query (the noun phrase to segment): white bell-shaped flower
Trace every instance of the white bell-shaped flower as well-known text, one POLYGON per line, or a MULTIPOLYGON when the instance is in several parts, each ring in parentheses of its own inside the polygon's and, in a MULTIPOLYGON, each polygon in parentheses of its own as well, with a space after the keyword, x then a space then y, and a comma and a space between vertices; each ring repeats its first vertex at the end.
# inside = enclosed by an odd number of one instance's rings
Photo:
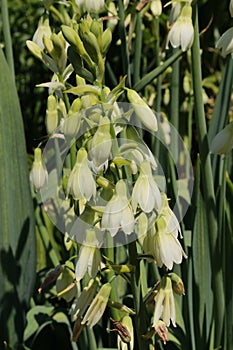
POLYGON ((192 8, 190 4, 186 4, 182 9, 180 14, 178 18, 173 24, 168 34, 167 43, 167 49, 168 47, 168 43, 170 42, 172 46, 172 47, 176 48, 181 46, 182 51, 184 51, 188 50, 192 46, 194 38, 194 30, 192 22, 192 8))
POLYGON ((140 164, 140 174, 134 186, 132 194, 132 206, 135 214, 138 204, 142 210, 146 213, 150 213, 154 209, 160 211, 162 202, 160 192, 158 187, 152 175, 150 163, 145 161, 140 164))
POLYGON ((96 184, 91 171, 88 165, 87 153, 85 149, 81 148, 77 153, 76 163, 70 174, 67 185, 67 193, 71 193, 75 200, 83 200, 85 203, 91 199, 91 198, 96 196, 96 184))
POLYGON ((127 190, 125 182, 123 180, 119 180, 116 185, 115 193, 106 206, 103 213, 102 222, 101 226, 103 230, 108 230, 114 237, 120 228, 127 234, 131 234, 134 229, 134 217, 132 209, 129 201, 127 197, 127 190))

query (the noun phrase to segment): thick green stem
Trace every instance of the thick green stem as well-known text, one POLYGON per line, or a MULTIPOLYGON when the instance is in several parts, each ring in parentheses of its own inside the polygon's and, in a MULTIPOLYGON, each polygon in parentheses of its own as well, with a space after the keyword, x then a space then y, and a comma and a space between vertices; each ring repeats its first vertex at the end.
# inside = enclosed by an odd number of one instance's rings
POLYGON ((10 29, 8 11, 8 5, 7 0, 1 0, 2 23, 2 25, 4 38, 5 48, 6 59, 8 63, 10 70, 12 74, 13 78, 15 78, 14 69, 14 61, 12 47, 12 43, 10 29))
POLYGON ((212 283, 214 295, 214 310, 215 332, 215 348, 221 345, 225 309, 223 285, 223 279, 221 265, 221 261, 218 243, 218 227, 216 211, 216 203, 213 176, 211 166, 208 141, 207 135, 207 131, 202 94, 202 83, 201 62, 199 36, 198 17, 197 5, 195 5, 194 20, 194 27, 195 35, 192 50, 192 72, 194 95, 195 114, 198 137, 201 163, 201 169, 202 183, 204 195, 209 232, 209 239, 211 255, 212 273, 212 283))
POLYGON ((128 247, 129 251, 129 263, 135 266, 135 271, 131 273, 131 288, 133 296, 134 302, 134 306, 136 314, 135 319, 135 331, 138 344, 137 350, 145 350, 149 349, 149 345, 147 340, 143 339, 142 335, 146 333, 146 330, 145 309, 142 299, 141 287, 140 282, 140 264, 137 258, 137 247, 136 242, 131 242, 128 247))
POLYGON ((136 33, 135 46, 134 65, 134 84, 135 84, 140 81, 140 72, 141 64, 142 46, 142 21, 140 12, 137 13, 136 22, 136 33))
POLYGON ((126 32, 124 20, 125 20, 125 14, 124 10, 123 1, 121 0, 118 1, 119 15, 120 18, 119 23, 119 34, 121 41, 121 49, 122 57, 123 73, 124 75, 127 74, 127 82, 129 87, 131 87, 131 76, 130 67, 129 50, 127 41, 126 36, 126 32))

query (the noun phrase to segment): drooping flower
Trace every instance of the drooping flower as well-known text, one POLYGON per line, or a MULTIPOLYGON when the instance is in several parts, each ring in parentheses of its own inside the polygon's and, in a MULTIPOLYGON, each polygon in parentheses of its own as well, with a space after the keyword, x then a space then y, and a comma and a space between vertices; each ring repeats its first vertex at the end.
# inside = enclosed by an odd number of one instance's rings
POLYGON ((132 233, 134 228, 134 217, 130 203, 127 197, 127 190, 125 182, 121 180, 116 183, 115 193, 106 206, 103 213, 102 222, 101 226, 103 230, 108 230, 114 237, 120 228, 127 234, 132 233))
POLYGON ((180 46, 181 46, 182 51, 184 51, 188 50, 192 46, 194 38, 194 30, 192 22, 192 9, 191 5, 187 3, 182 9, 180 14, 177 19, 173 24, 168 34, 167 43, 167 49, 169 41, 173 47, 176 48, 180 46))
POLYGON ((153 327, 156 328, 158 327, 158 323, 160 319, 163 320, 166 325, 166 326, 170 326, 170 322, 172 322, 173 326, 176 326, 176 315, 174 298, 171 279, 168 277, 164 276, 161 280, 159 289, 154 299, 155 301, 155 306, 153 320, 153 327))
POLYGON ((161 267, 164 265, 170 270, 172 269, 174 263, 179 264, 182 262, 182 258, 186 256, 178 239, 178 233, 181 232, 179 223, 173 211, 169 207, 167 198, 165 194, 161 194, 163 201, 163 205, 159 215, 157 219, 152 218, 155 223, 149 223, 149 228, 148 233, 145 238, 143 244, 144 250, 146 254, 153 256, 158 266, 161 267))
POLYGON ((226 154, 230 152, 232 150, 233 146, 233 122, 232 122, 229 124, 215 136, 213 140, 211 145, 210 150, 211 153, 222 154, 226 154))
POLYGON ((87 154, 86 150, 82 147, 77 153, 77 158, 76 163, 70 174, 67 185, 67 193, 71 193, 75 200, 81 200, 85 203, 91 199, 91 198, 96 196, 96 184, 91 171, 88 165, 87 154))
POLYGON ((111 290, 111 286, 110 283, 105 283, 101 288, 96 296, 93 300, 88 309, 81 323, 82 324, 86 324, 92 328, 99 321, 103 314, 107 305, 111 290))
POLYGON ((35 190, 36 191, 38 191, 47 183, 48 179, 48 174, 47 170, 42 161, 41 149, 40 148, 36 148, 34 151, 34 160, 30 174, 30 179, 32 183, 35 190))
POLYGON ((160 191, 152 175, 150 163, 145 161, 140 164, 140 174, 134 186, 132 194, 132 206, 135 213, 138 205, 139 205, 142 210, 146 213, 150 213, 153 209, 160 210, 162 202, 161 197, 160 191))
POLYGON ((76 266, 75 272, 76 280, 79 281, 83 278, 86 272, 87 270, 88 272, 90 277, 94 278, 97 274, 101 259, 100 258, 100 253, 99 248, 98 248, 94 245, 97 240, 96 239, 96 235, 94 230, 91 229, 86 231, 86 239, 81 246, 79 252, 78 260, 76 266))
POLYGON ((231 55, 233 59, 233 27, 232 27, 222 34, 222 35, 219 39, 216 44, 216 48, 217 48, 220 50, 222 50, 222 54, 225 56, 229 54, 231 54, 231 55))
POLYGON ((111 152, 112 144, 112 140, 110 132, 110 122, 108 118, 109 117, 101 117, 99 125, 97 130, 92 140, 90 148, 90 152, 89 154, 91 159, 91 163, 93 168, 97 173, 101 171, 105 168, 106 169, 108 164, 108 160, 111 152))

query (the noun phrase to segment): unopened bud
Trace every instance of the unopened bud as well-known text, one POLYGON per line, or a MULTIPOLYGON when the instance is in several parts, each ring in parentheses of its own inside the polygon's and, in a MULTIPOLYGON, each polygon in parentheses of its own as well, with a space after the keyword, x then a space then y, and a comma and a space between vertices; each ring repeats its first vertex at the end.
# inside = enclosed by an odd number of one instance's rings
POLYGON ((46 119, 45 121, 46 127, 48 134, 52 134, 57 127, 58 125, 58 119, 57 104, 56 99, 54 95, 49 95, 47 102, 46 119))

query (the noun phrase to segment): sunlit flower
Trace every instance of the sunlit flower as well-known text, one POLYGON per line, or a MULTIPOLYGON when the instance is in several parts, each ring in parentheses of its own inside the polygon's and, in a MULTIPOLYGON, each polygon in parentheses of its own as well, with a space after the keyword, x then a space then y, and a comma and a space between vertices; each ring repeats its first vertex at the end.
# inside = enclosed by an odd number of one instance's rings
POLYGON ((233 122, 232 122, 229 124, 215 136, 213 140, 211 145, 210 150, 212 153, 221 154, 226 154, 230 152, 232 150, 233 146, 233 122))
POLYGON ((194 30, 192 22, 192 8, 190 4, 186 4, 182 9, 180 14, 177 19, 172 26, 168 34, 167 43, 167 49, 169 41, 173 47, 176 48, 180 46, 181 46, 182 51, 185 51, 191 47, 193 42, 194 36, 194 30))
POLYGON ((75 272, 76 280, 79 281, 83 278, 86 272, 87 270, 88 272, 90 277, 94 278, 97 274, 101 259, 100 258, 100 253, 99 249, 93 244, 96 242, 96 238, 95 231, 90 229, 86 231, 86 239, 82 245, 81 246, 79 252, 78 260, 76 266, 75 272))
POLYGON ((48 179, 48 174, 47 170, 44 165, 42 161, 41 149, 40 148, 36 148, 34 151, 34 160, 30 174, 30 179, 32 183, 35 190, 36 191, 38 191, 47 183, 48 179))
POLYGON ((178 239, 178 233, 181 232, 179 223, 174 213, 169 207, 167 197, 162 193, 163 205, 159 215, 154 225, 149 222, 149 228, 148 233, 145 238, 143 244, 144 249, 145 253, 149 254, 153 256, 158 266, 161 267, 164 265, 170 270, 172 269, 174 263, 179 264, 182 262, 182 258, 186 256, 178 239))
POLYGON ((160 210, 162 201, 161 200, 161 195, 158 187, 152 176, 151 167, 149 162, 145 161, 140 165, 140 174, 134 186, 132 194, 132 206, 135 213, 138 205, 138 204, 143 211, 147 213, 151 212, 153 209, 160 210))
POLYGON ((222 35, 219 39, 216 44, 216 48, 217 48, 220 50, 222 50, 222 54, 225 56, 226 55, 231 54, 231 55, 233 59, 233 27, 232 27, 222 34, 222 35))
POLYGON ((89 153, 91 160, 93 169, 97 172, 99 172, 107 168, 109 156, 110 156, 112 144, 112 140, 110 132, 110 122, 108 118, 109 117, 101 117, 99 125, 97 130, 95 133, 91 143, 90 149, 90 153, 89 153))
POLYGON ((176 315, 174 297, 172 287, 171 279, 168 277, 164 277, 161 279, 160 286, 158 292, 155 297, 155 305, 153 321, 153 327, 156 328, 158 327, 158 323, 160 319, 163 320, 166 325, 166 326, 170 326, 170 321, 172 322, 173 326, 176 326, 176 315))
POLYGON ((75 200, 82 200, 85 202, 90 200, 91 198, 96 196, 96 184, 91 171, 88 165, 87 154, 86 150, 82 147, 77 153, 77 158, 76 163, 70 174, 67 185, 67 193, 71 193, 75 200))
POLYGON ((134 216, 129 201, 127 197, 127 190, 125 182, 123 180, 119 180, 116 185, 115 193, 111 199, 105 207, 102 219, 102 229, 106 229, 110 232, 112 236, 115 236, 119 229, 121 229, 127 234, 132 233, 134 228, 134 216))
POLYGON ((95 324, 99 321, 103 314, 107 305, 111 290, 111 286, 110 283, 105 283, 101 288, 89 307, 81 323, 86 324, 92 328, 95 324))

